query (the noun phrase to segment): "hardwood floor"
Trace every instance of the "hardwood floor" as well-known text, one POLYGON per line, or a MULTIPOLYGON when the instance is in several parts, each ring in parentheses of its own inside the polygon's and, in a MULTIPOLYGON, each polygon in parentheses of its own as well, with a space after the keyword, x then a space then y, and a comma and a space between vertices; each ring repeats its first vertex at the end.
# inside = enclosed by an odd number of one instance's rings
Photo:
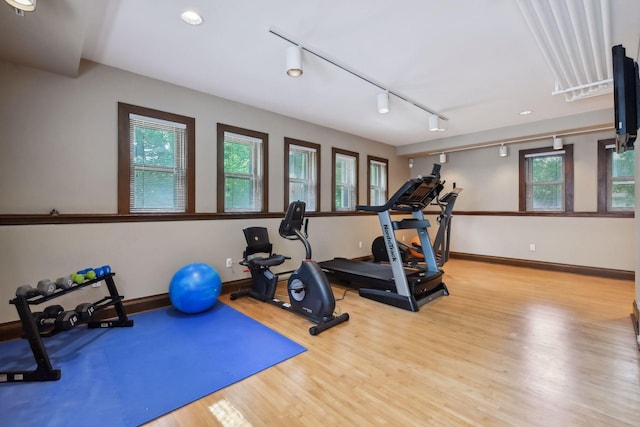
MULTIPOLYGON (((445 281, 452 294, 423 306, 417 314, 364 299, 351 290, 337 308, 350 314, 350 320, 315 337, 308 334, 309 321, 247 297, 230 303, 228 294, 220 300, 306 347, 306 352, 147 424, 151 426, 333 426, 337 425, 448 426, 640 426, 640 357, 629 315, 635 295, 633 282, 451 259, 445 267, 445 281)), ((335 286, 334 293, 340 299, 345 288, 335 286)), ((282 285, 279 294, 287 301, 282 285)))

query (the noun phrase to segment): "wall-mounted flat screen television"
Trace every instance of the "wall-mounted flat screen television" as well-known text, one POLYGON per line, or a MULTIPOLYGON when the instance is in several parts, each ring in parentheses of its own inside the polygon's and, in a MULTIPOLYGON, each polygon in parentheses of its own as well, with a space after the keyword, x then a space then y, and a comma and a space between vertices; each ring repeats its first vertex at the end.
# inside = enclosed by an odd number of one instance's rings
POLYGON ((620 153, 634 148, 634 144, 637 136, 640 119, 640 81, 637 62, 626 56, 625 49, 622 45, 617 45, 612 48, 613 73, 614 89, 614 103, 616 135, 616 151, 620 153))

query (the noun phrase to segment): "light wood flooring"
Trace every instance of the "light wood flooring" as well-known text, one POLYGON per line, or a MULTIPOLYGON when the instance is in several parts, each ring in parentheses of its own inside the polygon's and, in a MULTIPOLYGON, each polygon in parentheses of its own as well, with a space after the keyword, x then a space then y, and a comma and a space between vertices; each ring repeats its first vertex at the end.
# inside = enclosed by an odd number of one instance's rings
MULTIPOLYGON (((445 266, 445 281, 451 293, 422 307, 419 312, 409 312, 359 297, 353 290, 337 303, 338 310, 350 313, 350 320, 317 336, 308 335, 309 322, 298 316, 248 298, 230 301, 228 294, 220 297, 224 302, 306 347, 306 352, 149 423, 152 427, 177 426, 512 426, 640 426, 640 357, 630 318, 635 289, 632 282, 451 259, 445 266)), ((345 288, 334 286, 334 294, 340 299, 345 288)), ((286 288, 280 287, 279 296, 286 301, 286 288)))

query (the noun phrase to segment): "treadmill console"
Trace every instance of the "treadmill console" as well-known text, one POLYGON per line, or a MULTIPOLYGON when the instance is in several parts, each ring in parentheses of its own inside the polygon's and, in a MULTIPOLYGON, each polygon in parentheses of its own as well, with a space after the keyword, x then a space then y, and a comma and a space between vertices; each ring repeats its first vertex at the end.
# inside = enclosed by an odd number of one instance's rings
POLYGON ((381 206, 376 206, 358 205, 355 209, 367 211, 380 212, 391 210, 412 212, 425 209, 439 194, 443 187, 440 178, 440 169, 441 165, 435 163, 431 174, 425 177, 420 177, 408 180, 395 194, 391 196, 385 204, 381 206))
POLYGON ((409 180, 400 190, 389 199, 389 202, 392 202, 388 209, 395 210, 408 210, 412 211, 425 209, 439 194, 443 187, 440 178, 440 171, 441 165, 435 163, 431 174, 427 176, 409 180))

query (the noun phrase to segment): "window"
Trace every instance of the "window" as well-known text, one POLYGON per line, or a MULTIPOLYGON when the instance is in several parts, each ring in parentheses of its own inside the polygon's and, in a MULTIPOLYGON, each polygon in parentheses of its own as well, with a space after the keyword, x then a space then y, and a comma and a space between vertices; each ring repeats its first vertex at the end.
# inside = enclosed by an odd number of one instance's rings
POLYGON ((569 144, 564 146, 562 150, 555 150, 548 148, 544 148, 520 151, 520 188, 519 207, 520 211, 545 212, 573 212, 573 146, 569 144))
POLYGON ((118 214, 141 213, 193 213, 195 209, 195 119, 183 116, 142 107, 118 103, 118 214))
POLYGON ((368 185, 369 191, 367 204, 370 205, 379 206, 384 204, 387 200, 388 177, 387 173, 388 165, 388 160, 371 156, 366 157, 369 165, 368 174, 368 185))
POLYGON ((598 141, 598 212, 634 211, 635 203, 635 156, 634 151, 627 151, 621 154, 615 153, 615 139, 604 140, 598 141))
POLYGON ((308 142, 293 139, 285 137, 284 162, 284 170, 289 172, 285 177, 285 212, 291 201, 301 200, 305 202, 306 206, 306 211, 318 211, 320 203, 320 145, 308 142))
POLYGON ((332 200, 332 211, 354 211, 358 197, 358 185, 357 181, 358 161, 358 153, 334 148, 332 148, 332 157, 333 161, 332 174, 332 180, 334 192, 334 196, 332 200))
POLYGON ((217 130, 218 134, 218 154, 217 203, 219 212, 266 212, 268 208, 267 203, 268 196, 267 191, 268 172, 266 166, 268 162, 268 134, 222 124, 218 124, 217 130))

